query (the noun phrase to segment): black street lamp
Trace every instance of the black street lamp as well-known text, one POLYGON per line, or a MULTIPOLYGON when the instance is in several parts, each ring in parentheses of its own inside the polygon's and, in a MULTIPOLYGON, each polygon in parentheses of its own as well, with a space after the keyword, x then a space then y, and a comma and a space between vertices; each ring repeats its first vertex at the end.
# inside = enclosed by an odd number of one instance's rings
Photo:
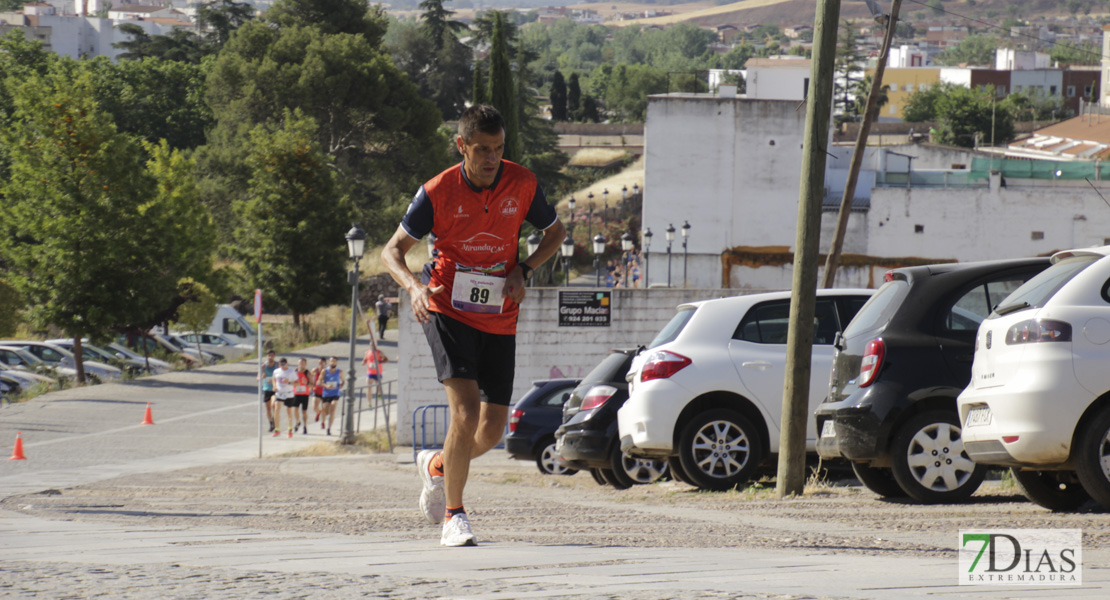
POLYGON ((605 250, 606 238, 600 233, 593 238, 593 249, 595 256, 594 263, 596 279, 595 286, 600 288, 600 259, 605 250))
POLYGON ((631 233, 627 231, 621 236, 622 260, 624 268, 623 280, 625 287, 630 287, 629 272, 629 263, 631 258, 629 254, 633 248, 634 244, 634 239, 631 233))
POLYGON ((576 199, 572 196, 568 202, 568 207, 570 212, 568 228, 568 232, 573 232, 574 224, 574 213, 576 206, 576 199))
POLYGON ((687 250, 688 232, 691 227, 687 220, 681 228, 682 238, 683 238, 682 243, 684 254, 684 288, 687 288, 687 250))
POLYGON ((568 234, 561 246, 561 253, 563 260, 563 266, 565 278, 564 286, 569 286, 569 279, 570 275, 569 268, 569 262, 574 253, 574 243, 571 237, 568 234))
POLYGON ((623 185, 625 186, 622 186, 621 194, 622 202, 626 200, 627 199, 628 191, 627 185, 623 185))
POLYGON ((672 223, 668 227, 665 231, 665 233, 667 244, 668 268, 667 287, 671 288, 671 268, 672 246, 675 236, 675 229, 672 223))
POLYGON ((593 194, 591 191, 588 195, 589 204, 588 209, 588 227, 587 240, 593 240, 592 227, 592 219, 594 211, 593 194))
POLYGON ((653 235, 649 227, 643 234, 643 243, 645 263, 645 273, 644 278, 645 284, 645 288, 648 288, 650 283, 650 246, 653 235))
POLYGON ((640 187, 638 183, 634 183, 633 188, 633 195, 639 195, 640 193, 640 187))
POLYGON ((607 189, 608 188, 604 188, 602 193, 602 197, 605 208, 603 215, 603 218, 611 218, 609 215, 609 205, 608 201, 609 193, 607 189))
POLYGON ((357 329, 357 312, 359 273, 359 265, 364 249, 366 234, 356 223, 346 235, 350 259, 353 259, 353 268, 349 273, 349 282, 352 288, 349 360, 349 369, 347 385, 347 409, 345 415, 344 435, 342 440, 343 444, 355 444, 354 419, 354 400, 355 396, 354 387, 357 380, 355 373, 355 350, 357 329))
MULTIPOLYGON (((534 231, 526 240, 526 244, 529 256, 532 256, 537 250, 541 242, 542 238, 537 231, 534 231)), ((531 281, 526 283, 530 287, 535 287, 535 277, 533 277, 531 281)))

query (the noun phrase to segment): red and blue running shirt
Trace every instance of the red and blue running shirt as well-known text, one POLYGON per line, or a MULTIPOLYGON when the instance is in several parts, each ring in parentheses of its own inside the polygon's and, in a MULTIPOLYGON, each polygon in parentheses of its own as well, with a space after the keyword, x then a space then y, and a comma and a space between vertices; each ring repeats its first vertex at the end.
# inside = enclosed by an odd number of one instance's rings
POLYGON ((470 184, 461 163, 447 170, 425 183, 417 193, 401 223, 407 234, 418 240, 431 233, 436 236, 435 248, 437 252, 431 271, 429 286, 445 286, 443 291, 431 297, 429 310, 443 314, 487 333, 507 335, 515 334, 519 306, 506 296, 499 313, 473 312, 457 308, 451 299, 456 272, 471 273, 504 278, 517 266, 520 230, 525 219, 538 229, 546 230, 558 220, 531 170, 503 159, 491 188, 483 189, 470 184))

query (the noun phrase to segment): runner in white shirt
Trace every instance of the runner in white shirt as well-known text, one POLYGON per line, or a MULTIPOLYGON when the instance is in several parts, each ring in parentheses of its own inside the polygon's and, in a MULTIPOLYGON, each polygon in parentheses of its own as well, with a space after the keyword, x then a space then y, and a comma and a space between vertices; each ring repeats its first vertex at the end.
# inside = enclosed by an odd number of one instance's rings
MULTIPOLYGON (((289 420, 288 437, 292 437, 292 432, 294 421, 293 407, 296 403, 293 386, 297 379, 296 370, 289 367, 287 359, 283 357, 279 361, 279 367, 274 370, 273 379, 275 394, 275 400, 284 404, 289 420)), ((280 407, 275 412, 275 423, 274 438, 281 434, 280 418, 280 407)))

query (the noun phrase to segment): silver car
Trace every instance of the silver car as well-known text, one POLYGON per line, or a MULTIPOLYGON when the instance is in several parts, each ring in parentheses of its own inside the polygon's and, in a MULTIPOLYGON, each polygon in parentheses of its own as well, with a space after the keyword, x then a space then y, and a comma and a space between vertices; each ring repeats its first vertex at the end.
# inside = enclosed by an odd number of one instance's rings
POLYGON ((75 378, 76 374, 75 370, 67 367, 48 364, 20 347, 14 346, 0 345, 0 361, 12 368, 62 380, 75 378))
MULTIPOLYGON (((0 342, 0 344, 21 348, 48 364, 75 369, 76 363, 76 358, 70 351, 56 345, 47 342, 10 340, 0 342)), ((119 380, 122 376, 122 372, 119 368, 96 361, 84 360, 83 365, 86 375, 99 382, 106 382, 119 380)))

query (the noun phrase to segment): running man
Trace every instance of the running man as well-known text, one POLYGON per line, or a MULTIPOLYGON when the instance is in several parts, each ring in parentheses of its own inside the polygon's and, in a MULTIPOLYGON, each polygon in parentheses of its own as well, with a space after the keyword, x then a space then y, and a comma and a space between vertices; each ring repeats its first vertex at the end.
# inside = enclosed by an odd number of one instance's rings
POLYGON ((277 366, 275 359, 275 351, 269 351, 266 357, 266 361, 257 377, 262 381, 263 402, 270 425, 269 431, 274 433, 275 429, 274 413, 278 411, 278 408, 273 400, 274 393, 273 380, 273 373, 277 366))
POLYGON ((309 398, 313 388, 312 384, 311 373, 307 368, 307 359, 301 357, 298 362, 293 388, 295 403, 294 412, 298 418, 298 425, 293 428, 297 429, 303 426, 303 434, 307 435, 307 411, 309 402, 309 398))
POLYGON ((442 546, 468 546, 477 544, 462 502, 471 460, 490 450, 501 439, 512 394, 515 365, 515 339, 518 305, 525 299, 525 283, 535 269, 556 254, 566 232, 531 171, 501 158, 505 148, 504 120, 495 108, 478 104, 467 109, 459 120, 456 146, 464 161, 426 182, 415 196, 403 220, 381 255, 397 284, 408 291, 414 316, 422 325, 431 348, 438 379, 444 386, 450 412, 450 423, 442 454, 427 450, 418 455, 417 466, 423 485, 419 504, 427 521, 443 524, 442 546), (435 234, 438 254, 422 283, 408 270, 403 257, 428 233, 435 234), (519 233, 525 220, 545 233, 536 253, 518 261, 519 233))
POLYGON ((287 416, 289 420, 288 437, 292 438, 294 423, 294 408, 296 401, 294 397, 294 390, 293 385, 296 380, 295 370, 289 368, 287 359, 283 357, 278 362, 278 367, 273 373, 275 408, 275 426, 274 437, 280 436, 281 431, 280 418, 281 412, 277 402, 286 407, 287 416))
POLYGON ((344 376, 338 368, 338 361, 337 357, 330 357, 328 367, 321 373, 320 380, 323 386, 321 399, 323 403, 323 413, 321 419, 321 428, 326 430, 328 436, 332 435, 330 430, 334 420, 335 409, 344 383, 344 376))
POLYGON ((311 371, 311 381, 313 384, 313 401, 315 416, 314 421, 319 423, 322 407, 322 402, 323 382, 321 378, 322 373, 326 370, 326 366, 327 362, 325 358, 321 357, 318 361, 318 365, 311 371))

